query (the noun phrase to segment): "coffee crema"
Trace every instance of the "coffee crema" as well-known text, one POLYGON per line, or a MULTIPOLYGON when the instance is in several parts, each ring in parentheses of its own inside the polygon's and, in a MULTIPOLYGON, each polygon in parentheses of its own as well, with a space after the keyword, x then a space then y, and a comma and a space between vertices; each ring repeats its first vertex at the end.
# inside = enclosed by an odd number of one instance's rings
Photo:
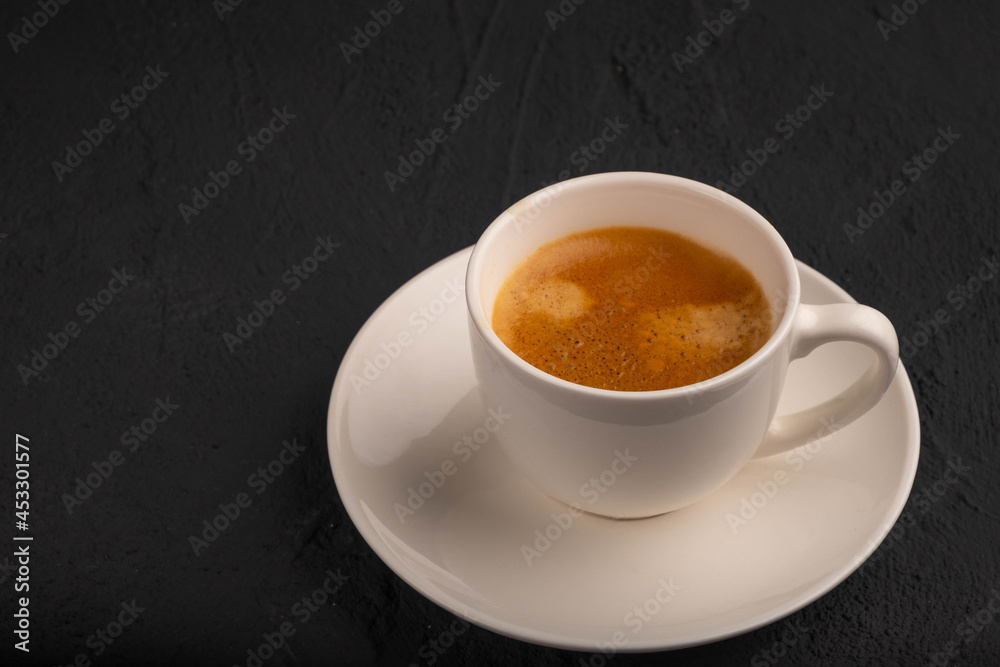
POLYGON ((493 308, 492 327, 503 343, 523 360, 552 375, 580 385, 622 391, 650 391, 684 386, 711 378, 737 366, 759 350, 771 335, 772 318, 768 300, 753 275, 734 259, 707 248, 683 236, 653 228, 618 226, 591 230, 560 238, 539 248, 517 266, 502 284, 493 308))

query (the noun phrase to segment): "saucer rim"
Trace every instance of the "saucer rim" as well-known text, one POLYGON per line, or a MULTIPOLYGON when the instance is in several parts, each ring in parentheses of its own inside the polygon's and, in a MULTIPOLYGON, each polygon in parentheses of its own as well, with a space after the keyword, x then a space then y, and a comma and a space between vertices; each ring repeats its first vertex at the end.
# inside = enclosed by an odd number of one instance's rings
MULTIPOLYGON (((469 246, 434 262, 401 285, 376 308, 357 332, 338 367, 327 412, 327 447, 332 473, 339 497, 353 524, 368 545, 389 569, 424 597, 441 607, 487 630, 528 643, 576 652, 594 652, 596 647, 572 636, 561 636, 479 613, 441 590, 427 585, 425 579, 406 566, 385 542, 367 516, 357 493, 347 494, 352 485, 335 466, 336 407, 342 403, 341 394, 349 384, 345 368, 381 313, 408 287, 444 263, 456 261, 465 253, 470 257, 474 246, 469 246)), ((916 399, 911 382, 901 359, 897 371, 907 431, 913 433, 900 465, 900 484, 886 508, 867 548, 858 552, 842 566, 791 599, 755 616, 698 633, 681 640, 646 639, 636 637, 617 651, 624 653, 644 653, 682 649, 712 643, 748 633, 781 620, 823 597, 860 568, 883 542, 902 513, 915 481, 920 445, 920 426, 916 399)), ((822 283, 847 304, 858 302, 835 282, 817 270, 796 259, 795 264, 802 277, 822 283)), ((894 378, 889 392, 898 381, 894 378)))

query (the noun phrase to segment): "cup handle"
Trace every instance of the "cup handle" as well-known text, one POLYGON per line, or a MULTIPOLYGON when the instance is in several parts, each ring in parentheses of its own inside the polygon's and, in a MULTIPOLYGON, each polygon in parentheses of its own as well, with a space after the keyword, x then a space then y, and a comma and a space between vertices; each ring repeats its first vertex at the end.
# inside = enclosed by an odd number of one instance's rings
POLYGON ((774 419, 753 458, 760 458, 785 452, 814 440, 825 437, 860 417, 876 405, 892 382, 898 363, 898 340, 893 326, 883 314, 867 306, 844 303, 827 305, 799 305, 792 331, 791 360, 802 358, 824 343, 846 341, 862 343, 874 351, 877 358, 864 374, 849 387, 833 398, 810 408, 774 419))

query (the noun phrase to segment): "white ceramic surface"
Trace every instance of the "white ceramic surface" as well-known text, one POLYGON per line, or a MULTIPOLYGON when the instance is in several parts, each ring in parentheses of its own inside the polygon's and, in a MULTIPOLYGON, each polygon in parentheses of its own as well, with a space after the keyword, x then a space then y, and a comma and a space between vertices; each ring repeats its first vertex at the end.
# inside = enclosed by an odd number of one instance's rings
POLYGON ((733 477, 756 454, 778 454, 842 428, 874 406, 888 388, 897 366, 898 346, 893 325, 880 312, 858 304, 812 305, 800 300, 800 281, 792 255, 778 233, 762 216, 738 199, 705 184, 675 176, 641 172, 613 172, 582 177, 554 184, 514 204, 488 227, 472 251, 466 281, 474 366, 486 406, 503 405, 515 417, 495 437, 514 463, 545 493, 581 510, 615 518, 643 518, 682 508, 707 496, 733 477), (530 254, 550 240, 620 222, 678 233, 735 258, 757 278, 773 309, 773 330, 764 347, 733 369, 698 383, 673 389, 636 392, 603 390, 571 383, 537 369, 514 354, 493 331, 490 320, 496 296, 504 279, 530 254), (805 356, 821 345, 844 339, 866 344, 875 354, 873 363, 859 371, 857 381, 831 400, 773 421, 789 362, 805 356))
MULTIPOLYGON (((461 292, 471 248, 431 266, 397 291, 368 320, 348 350, 334 383, 328 418, 328 443, 334 478, 345 507, 363 537, 390 568, 427 598, 473 623, 508 636, 544 645, 586 651, 652 651, 695 645, 739 634, 781 619, 825 594, 864 562, 889 531, 902 509, 914 479, 919 449, 919 423, 912 389, 902 365, 886 395, 872 411, 821 441, 786 454, 751 461, 724 486, 694 505, 668 514, 642 520, 614 520, 583 513, 566 526, 566 506, 544 495, 509 462, 491 432, 510 423, 502 412, 491 415, 481 403, 472 364, 466 307, 461 292)), ((824 346, 791 365, 777 413, 793 412, 828 398, 849 386, 870 363, 872 354, 859 344, 837 343, 824 346)), ((799 263, 803 301, 815 303, 852 302, 850 297, 823 276, 799 263)))

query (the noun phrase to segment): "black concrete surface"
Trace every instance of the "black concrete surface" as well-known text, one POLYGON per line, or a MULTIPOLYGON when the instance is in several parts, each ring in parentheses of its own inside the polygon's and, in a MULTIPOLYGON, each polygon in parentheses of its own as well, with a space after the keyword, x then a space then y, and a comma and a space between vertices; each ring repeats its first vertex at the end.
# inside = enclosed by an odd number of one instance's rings
MULTIPOLYGON (((340 360, 357 330, 380 303, 415 273, 475 240, 488 223, 512 201, 564 176, 623 170, 666 172, 716 184, 766 144, 779 147, 733 192, 772 221, 797 256, 891 318, 903 342, 903 358, 918 397, 923 437, 919 470, 903 524, 863 570, 788 620, 805 628, 780 657, 767 655, 788 629, 784 622, 697 649, 613 658, 619 665, 995 665, 1000 658, 1000 623, 995 613, 1000 543, 997 363, 1000 281, 983 263, 997 261, 1000 9, 987 0, 811 3, 755 0, 696 2, 295 2, 208 0, 164 2, 9 0, 0 7, 0 194, 2 487, 0 663, 16 665, 247 665, 247 651, 287 620, 295 603, 335 574, 333 597, 263 665, 431 665, 427 648, 455 619, 406 585, 373 554, 346 515, 331 476, 324 429, 329 392, 340 360), (196 555, 188 537, 243 491, 253 499, 231 526, 196 555), (29 530, 14 527, 16 435, 30 439, 29 530), (238 321, 278 287, 287 298, 248 339, 233 343, 238 321), (281 277, 315 249, 318 238, 337 246, 294 291, 281 277), (439 128, 434 153, 399 182, 384 175, 439 128), (291 462, 258 494, 247 477, 279 456, 286 441, 291 462), (14 535, 30 535, 29 593, 18 593, 14 535), (29 596, 30 654, 15 649, 16 598, 29 596), (599 155, 580 152, 610 121, 620 129, 599 155), (935 485, 956 460, 970 471, 938 495, 935 485), (476 110, 460 116, 453 108, 478 90, 484 98, 476 110), (376 13, 387 24, 347 49, 376 13), (117 638, 96 635, 118 620, 129 623, 117 638), (270 143, 244 143, 270 124, 270 143), (97 470, 100 486, 77 488, 97 470), (858 224, 860 206, 877 215, 858 224)), ((600 665, 591 655, 537 647, 472 626, 435 664, 600 665)))

